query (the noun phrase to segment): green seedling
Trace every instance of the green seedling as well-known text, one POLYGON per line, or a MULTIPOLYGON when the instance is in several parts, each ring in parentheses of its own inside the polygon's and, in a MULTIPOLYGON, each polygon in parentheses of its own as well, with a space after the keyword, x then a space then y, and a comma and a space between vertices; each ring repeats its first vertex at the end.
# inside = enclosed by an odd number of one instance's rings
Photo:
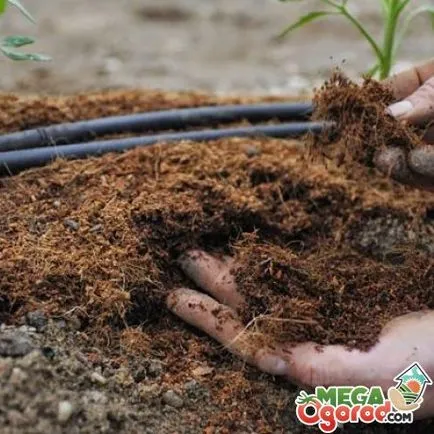
MULTIPOLYGON (((351 11, 348 6, 349 0, 319 0, 325 7, 320 10, 314 10, 302 16, 296 21, 288 26, 280 35, 281 38, 304 26, 312 22, 331 16, 340 16, 346 19, 357 30, 370 46, 375 56, 376 60, 373 67, 365 74, 370 77, 375 76, 381 79, 387 78, 390 74, 396 58, 398 50, 409 29, 411 22, 418 16, 424 14, 428 14, 432 21, 434 28, 434 6, 430 5, 426 5, 411 8, 411 0, 382 0, 378 2, 382 9, 383 29, 383 36, 382 40, 377 40, 367 28, 351 11)), ((282 2, 289 2, 302 1, 304 0, 278 0, 282 2)))
MULTIPOLYGON (((41 54, 33 53, 28 53, 17 50, 18 48, 32 44, 36 41, 33 38, 25 36, 17 36, 7 36, 0 41, 0 51, 7 57, 13 60, 19 61, 23 60, 44 61, 50 60, 49 57, 41 54)), ((35 21, 33 17, 21 3, 19 0, 0 0, 0 15, 4 14, 8 6, 9 5, 13 6, 19 10, 30 22, 35 23, 35 21)))

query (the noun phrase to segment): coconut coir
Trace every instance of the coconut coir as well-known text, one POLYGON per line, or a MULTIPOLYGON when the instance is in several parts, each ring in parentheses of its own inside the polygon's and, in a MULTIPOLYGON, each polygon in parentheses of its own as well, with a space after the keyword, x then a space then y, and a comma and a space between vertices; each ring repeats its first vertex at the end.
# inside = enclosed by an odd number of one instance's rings
MULTIPOLYGON (((235 246, 241 266, 237 277, 240 288, 248 301, 241 314, 245 321, 257 331, 282 342, 299 342, 304 339, 325 344, 342 344, 368 350, 385 324, 399 313, 394 309, 408 305, 408 312, 433 306, 429 292, 417 292, 419 270, 428 269, 428 280, 422 283, 431 289, 433 284, 430 253, 421 253, 410 224, 403 227, 399 217, 381 216, 382 212, 377 210, 375 218, 362 229, 364 223, 360 220, 356 225, 362 233, 379 224, 375 231, 387 246, 381 255, 372 250, 372 243, 363 241, 357 250, 347 236, 339 232, 337 237, 319 239, 313 249, 303 247, 300 252, 292 247, 264 243, 256 236, 246 236, 235 246), (396 235, 395 243, 388 237, 388 232, 396 235), (416 299, 411 301, 413 291, 417 293, 416 299)), ((348 179, 358 179, 365 183, 378 152, 388 147, 402 147, 406 152, 423 144, 423 129, 399 122, 386 112, 387 107, 396 100, 389 85, 367 78, 360 86, 337 70, 328 81, 315 94, 313 119, 331 122, 334 126, 323 135, 307 137, 306 162, 331 162, 340 166, 348 179)), ((305 192, 299 191, 296 200, 303 200, 305 192)), ((335 193, 330 191, 327 195, 326 204, 335 193)), ((318 204, 314 212, 321 213, 322 204, 318 204)), ((365 236, 359 233, 357 239, 365 236)), ((358 219, 353 215, 350 220, 358 219)))
MULTIPOLYGON (((90 339, 104 338, 125 351, 123 337, 130 328, 144 323, 143 334, 157 330, 160 336, 172 324, 164 303, 166 296, 174 287, 192 285, 180 272, 175 259, 188 248, 201 248, 216 254, 233 254, 244 267, 237 274, 238 284, 248 303, 239 313, 246 323, 260 317, 257 323, 262 333, 271 339, 298 342, 309 340, 322 344, 344 344, 351 347, 368 348, 374 344, 383 325, 396 316, 433 306, 434 272, 432 265, 434 246, 434 198, 421 192, 409 190, 386 179, 366 173, 356 181, 351 180, 343 169, 314 163, 307 166, 299 160, 305 152, 301 142, 280 140, 223 139, 207 144, 186 142, 175 145, 164 145, 81 161, 61 162, 0 181, 0 274, 1 320, 13 321, 29 310, 39 309, 63 315, 74 311, 90 339)), ((33 126, 56 120, 59 113, 75 113, 73 118, 84 119, 95 116, 95 96, 57 99, 15 101, 22 108, 9 117, 3 112, 3 128, 25 124, 31 111, 33 126)), ((117 111, 148 109, 211 102, 204 97, 179 100, 174 97, 155 99, 145 94, 98 95, 98 107, 109 107, 111 115, 117 111)))
POLYGON ((335 126, 331 128, 332 134, 310 138, 310 156, 314 158, 320 156, 346 166, 349 171, 353 171, 357 165, 373 166, 376 153, 387 147, 400 147, 407 151, 423 144, 422 138, 424 133, 424 129, 398 121, 386 112, 387 107, 395 101, 391 86, 372 79, 365 79, 362 84, 356 84, 339 71, 336 71, 315 94, 314 99, 315 111, 313 115, 314 119, 328 121, 335 126))

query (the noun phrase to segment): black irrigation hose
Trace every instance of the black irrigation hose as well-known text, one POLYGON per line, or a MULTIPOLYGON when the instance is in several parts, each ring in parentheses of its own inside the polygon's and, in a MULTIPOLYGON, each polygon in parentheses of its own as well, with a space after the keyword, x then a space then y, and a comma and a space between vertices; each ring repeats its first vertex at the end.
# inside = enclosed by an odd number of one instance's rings
POLYGON ((67 144, 89 141, 105 135, 128 133, 137 133, 184 129, 190 127, 210 126, 245 120, 254 123, 275 119, 283 122, 287 121, 306 120, 312 112, 312 103, 270 103, 268 104, 211 106, 195 108, 177 109, 121 116, 115 116, 73 123, 66 123, 33 129, 0 136, 0 152, 67 144))
POLYGON ((4 152, 0 152, 0 175, 11 175, 23 170, 33 167, 42 166, 58 158, 73 159, 79 159, 94 156, 98 156, 110 152, 119 152, 140 146, 149 146, 161 142, 171 142, 184 140, 201 141, 207 141, 227 137, 258 137, 263 136, 281 138, 298 137, 308 133, 318 134, 325 130, 326 123, 302 122, 296 123, 286 123, 274 125, 262 125, 239 128, 220 129, 160 134, 120 139, 108 140, 58 146, 51 146, 4 152))

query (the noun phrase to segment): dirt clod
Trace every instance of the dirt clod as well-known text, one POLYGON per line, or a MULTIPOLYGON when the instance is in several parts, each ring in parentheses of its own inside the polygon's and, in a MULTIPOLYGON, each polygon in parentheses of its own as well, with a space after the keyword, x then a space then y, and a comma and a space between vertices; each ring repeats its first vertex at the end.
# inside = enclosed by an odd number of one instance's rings
POLYGON ((35 348, 31 340, 26 334, 12 331, 6 332, 0 332, 0 357, 20 357, 25 355, 31 352, 35 348))
POLYGON ((74 410, 74 408, 73 404, 69 401, 60 401, 58 405, 58 411, 57 420, 62 424, 68 421, 72 415, 74 410))
POLYGON ((26 313, 26 321, 29 326, 33 327, 38 331, 42 331, 46 326, 48 321, 44 313, 40 311, 35 311, 31 312, 26 313))
POLYGON ((107 382, 106 378, 104 376, 97 372, 92 372, 91 376, 90 374, 90 379, 92 382, 101 386, 105 385, 107 382))
POLYGON ((163 401, 168 405, 175 408, 181 408, 184 404, 184 402, 182 398, 176 392, 172 390, 167 390, 162 396, 163 401))

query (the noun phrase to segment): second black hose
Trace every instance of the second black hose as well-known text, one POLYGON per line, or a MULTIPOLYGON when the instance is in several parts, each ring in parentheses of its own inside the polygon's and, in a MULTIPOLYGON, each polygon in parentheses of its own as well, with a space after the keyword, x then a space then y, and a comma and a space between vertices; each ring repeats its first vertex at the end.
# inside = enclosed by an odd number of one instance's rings
POLYGON ((4 152, 0 152, 0 175, 12 175, 29 168, 42 166, 51 162, 57 158, 78 159, 94 156, 98 156, 110 152, 120 152, 140 146, 149 146, 159 143, 187 140, 196 141, 206 141, 215 140, 226 137, 263 137, 290 138, 299 137, 308 133, 321 134, 327 126, 326 123, 300 122, 272 125, 262 125, 239 128, 221 129, 172 133, 145 136, 120 139, 108 140, 58 146, 52 146, 4 152))
POLYGON ((69 144, 94 140, 99 137, 116 134, 154 132, 168 130, 177 130, 203 126, 212 126, 245 120, 251 123, 256 123, 274 119, 284 122, 306 120, 312 112, 312 103, 269 103, 267 104, 239 105, 229 105, 167 110, 120 116, 114 116, 71 123, 65 123, 17 132, 0 136, 0 152, 69 144))

